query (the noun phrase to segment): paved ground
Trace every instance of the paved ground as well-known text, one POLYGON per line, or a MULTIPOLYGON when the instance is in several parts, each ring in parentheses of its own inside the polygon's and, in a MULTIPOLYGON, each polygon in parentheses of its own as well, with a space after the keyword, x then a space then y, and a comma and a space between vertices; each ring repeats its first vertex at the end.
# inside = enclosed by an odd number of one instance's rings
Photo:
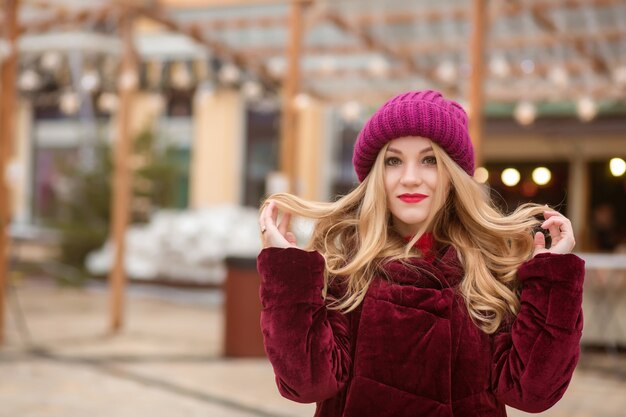
MULTIPOLYGON (((270 365, 265 359, 228 360, 222 357, 222 297, 217 290, 179 290, 141 285, 130 287, 126 315, 127 321, 124 331, 115 336, 107 335, 108 305, 107 294, 102 284, 92 284, 83 289, 60 288, 45 280, 30 280, 10 289, 8 301, 7 341, 0 351, 0 417, 141 417, 193 417, 312 416, 314 407, 284 400, 277 394, 270 365), (19 324, 24 317, 30 337, 19 324)), ((564 399, 552 409, 541 415, 555 417, 625 417, 626 410, 626 355, 593 354, 586 352, 564 399)), ((518 417, 527 415, 511 409, 510 416, 518 417)))

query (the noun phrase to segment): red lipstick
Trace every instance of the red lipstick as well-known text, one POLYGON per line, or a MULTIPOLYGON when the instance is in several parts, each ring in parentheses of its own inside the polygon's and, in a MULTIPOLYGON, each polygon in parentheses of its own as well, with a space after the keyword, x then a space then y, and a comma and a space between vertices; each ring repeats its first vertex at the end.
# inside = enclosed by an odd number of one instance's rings
POLYGON ((400 195, 397 197, 403 201, 403 202, 408 203, 418 203, 428 197, 427 195, 416 193, 408 194, 410 193, 407 193, 400 195))

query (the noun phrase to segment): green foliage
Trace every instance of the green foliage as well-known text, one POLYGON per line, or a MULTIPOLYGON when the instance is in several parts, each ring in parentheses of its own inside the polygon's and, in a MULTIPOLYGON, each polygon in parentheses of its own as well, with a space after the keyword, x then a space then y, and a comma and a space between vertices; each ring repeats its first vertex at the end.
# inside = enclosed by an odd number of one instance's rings
MULTIPOLYGON (((59 200, 56 216, 49 223, 61 232, 60 262, 74 268, 85 278, 84 262, 88 253, 102 246, 109 234, 113 174, 112 153, 110 148, 101 142, 95 147, 96 161, 95 166, 89 171, 82 170, 74 161, 63 161, 58 167, 69 187, 68 193, 59 200)), ((158 208, 170 208, 176 206, 177 186, 186 167, 182 165, 177 157, 177 151, 173 146, 163 145, 152 131, 144 131, 135 138, 133 145, 131 184, 132 184, 131 211, 131 223, 140 223, 148 221, 152 212, 158 208)), ((64 282, 69 281, 64 277, 58 277, 64 282)), ((72 277, 71 281, 76 284, 76 278, 72 277)))

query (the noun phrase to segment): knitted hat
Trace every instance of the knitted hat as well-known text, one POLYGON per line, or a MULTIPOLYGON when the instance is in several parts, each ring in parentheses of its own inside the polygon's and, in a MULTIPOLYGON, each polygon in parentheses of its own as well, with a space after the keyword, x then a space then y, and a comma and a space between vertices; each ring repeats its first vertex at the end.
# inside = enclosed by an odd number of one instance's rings
POLYGON ((468 120, 467 115, 461 106, 454 101, 446 99, 439 92, 430 90, 406 92, 389 100, 370 117, 359 134, 355 144, 352 161, 359 180, 363 181, 370 171, 376 159, 378 153, 386 143, 394 139, 409 136, 418 136, 427 138, 438 144, 468 175, 473 175, 475 166, 473 146, 468 131, 468 120))

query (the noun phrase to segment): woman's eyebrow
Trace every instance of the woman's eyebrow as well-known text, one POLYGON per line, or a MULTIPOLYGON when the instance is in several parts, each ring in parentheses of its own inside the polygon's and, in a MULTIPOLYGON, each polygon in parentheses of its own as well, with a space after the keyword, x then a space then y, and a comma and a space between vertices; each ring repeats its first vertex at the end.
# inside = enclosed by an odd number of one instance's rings
MULTIPOLYGON (((397 149, 392 147, 388 147, 387 149, 387 153, 388 152, 394 153, 402 155, 402 153, 401 151, 397 149)), ((432 147, 428 147, 423 149, 419 152, 419 154, 423 154, 434 150, 433 149, 432 147)))

